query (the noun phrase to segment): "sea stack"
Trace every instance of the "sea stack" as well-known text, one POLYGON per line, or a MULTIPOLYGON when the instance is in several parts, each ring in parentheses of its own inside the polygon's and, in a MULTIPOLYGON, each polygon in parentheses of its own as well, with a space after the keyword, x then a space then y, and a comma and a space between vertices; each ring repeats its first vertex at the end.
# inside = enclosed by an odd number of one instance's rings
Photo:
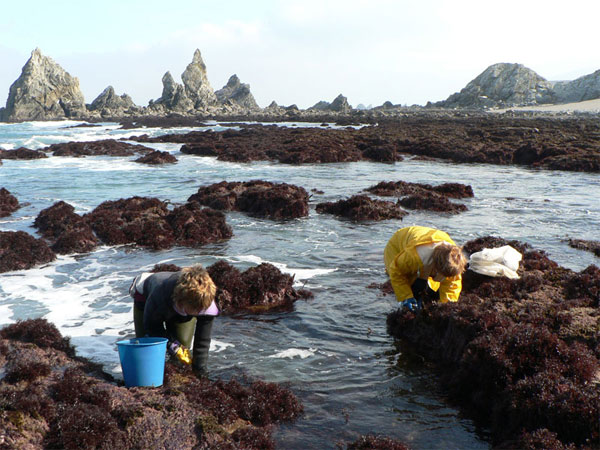
POLYGON ((20 76, 10 87, 7 103, 1 119, 8 122, 16 122, 32 120, 43 120, 73 118, 81 118, 87 116, 87 112, 83 94, 80 89, 78 79, 73 77, 52 59, 43 55, 37 47, 23 68, 20 76))

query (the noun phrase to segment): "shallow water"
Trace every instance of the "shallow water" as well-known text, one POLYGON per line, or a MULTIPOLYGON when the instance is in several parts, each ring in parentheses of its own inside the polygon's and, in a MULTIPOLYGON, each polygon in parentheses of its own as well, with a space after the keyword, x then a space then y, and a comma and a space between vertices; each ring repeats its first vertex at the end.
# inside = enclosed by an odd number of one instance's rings
MULTIPOLYGON (((305 415, 294 424, 279 426, 275 433, 279 448, 335 448, 336 443, 354 441, 359 434, 376 433, 399 439, 414 448, 488 449, 485 434, 446 403, 431 371, 423 363, 408 357, 385 332, 386 315, 397 306, 394 298, 366 286, 385 281, 381 250, 396 228, 417 224, 445 229, 459 244, 486 234, 519 240, 546 251, 557 263, 578 271, 599 261, 593 254, 569 248, 566 237, 597 240, 600 227, 600 175, 481 165, 459 165, 408 159, 397 164, 357 163, 292 166, 261 162, 245 164, 219 162, 212 158, 180 154, 178 144, 152 144, 155 148, 171 152, 180 160, 177 164, 156 168, 132 162, 135 157, 55 157, 32 161, 4 160, 0 170, 0 185, 15 195, 24 206, 10 217, 0 219, 0 230, 22 230, 34 234, 33 221, 40 211, 60 200, 71 203, 81 215, 104 201, 134 196, 152 196, 175 203, 183 202, 201 186, 221 181, 264 180, 289 183, 325 192, 312 194, 310 217, 280 223, 249 217, 240 213, 226 213, 234 232, 232 240, 198 249, 176 248, 164 251, 150 251, 129 247, 103 247, 89 254, 62 256, 53 263, 30 270, 0 274, 0 326, 19 319, 43 317, 56 324, 83 356, 92 358, 120 377, 116 341, 133 335, 131 301, 126 292, 134 275, 159 263, 210 265, 223 258, 242 270, 262 262, 271 262, 283 271, 295 274, 297 286, 312 290, 315 299, 297 302, 294 311, 218 318, 215 323, 209 363, 212 377, 227 377, 243 373, 269 381, 288 383, 305 405, 305 415), (315 203, 343 199, 379 182, 400 180, 434 184, 453 181, 472 185, 476 198, 461 201, 469 207, 467 212, 454 216, 424 212, 412 212, 402 220, 359 224, 315 213, 315 203)), ((20 147, 39 148, 51 143, 174 132, 160 129, 120 130, 113 123, 97 128, 64 128, 77 123, 54 123, 0 124, 0 147, 7 149, 20 147)))

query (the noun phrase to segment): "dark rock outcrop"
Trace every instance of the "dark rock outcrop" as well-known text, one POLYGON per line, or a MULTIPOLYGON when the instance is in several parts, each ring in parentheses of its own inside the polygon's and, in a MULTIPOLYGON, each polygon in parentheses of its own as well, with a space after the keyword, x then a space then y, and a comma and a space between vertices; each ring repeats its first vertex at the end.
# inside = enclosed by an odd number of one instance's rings
POLYGON ((156 150, 141 157, 135 160, 135 162, 153 165, 171 164, 177 162, 177 158, 166 151, 160 151, 156 150))
POLYGON ((51 448, 123 449, 136 448, 215 448, 274 449, 273 425, 295 421, 303 411, 303 405, 290 390, 279 385, 258 380, 238 379, 212 381, 195 377, 189 369, 166 363, 164 385, 157 388, 125 388, 122 382, 117 382, 98 365, 75 354, 69 338, 63 338, 57 328, 43 319, 32 319, 9 325, 0 330, 0 371, 3 375, 0 391, 4 413, 0 415, 3 444, 6 448, 46 449, 51 448))
POLYGON ((40 50, 36 48, 22 70, 20 77, 11 85, 4 113, 0 119, 9 122, 72 118, 78 118, 87 116, 87 111, 83 95, 80 89, 78 79, 73 77, 49 57, 43 56, 40 50))
POLYGON ((457 213, 464 211, 468 209, 465 205, 452 202, 448 198, 468 198, 474 196, 471 186, 458 183, 446 183, 436 186, 427 184, 399 181, 397 182, 381 182, 374 186, 367 188, 366 191, 382 196, 393 196, 400 197, 399 204, 408 209, 429 210, 442 212, 457 213))
POLYGON ((228 103, 242 108, 249 111, 260 109, 259 108, 250 90, 250 85, 241 82, 235 73, 230 78, 225 86, 221 89, 214 92, 219 103, 224 104, 228 103))
POLYGON ((377 221, 393 219, 401 219, 408 213, 393 202, 372 199, 365 195, 355 195, 347 199, 340 200, 336 202, 325 202, 316 204, 316 211, 319 213, 326 213, 350 219, 354 221, 377 221))
POLYGON ((272 264, 264 263, 242 272, 225 261, 221 260, 206 268, 217 287, 217 300, 222 312, 226 314, 246 311, 259 312, 280 308, 287 309, 292 307, 294 302, 299 299, 313 297, 311 292, 303 289, 297 290, 293 287, 294 277, 283 273, 272 264))
POLYGON ((600 299, 600 269, 593 265, 578 273, 559 266, 541 251, 531 249, 528 245, 495 237, 484 237, 466 243, 463 248, 468 254, 488 248, 510 245, 523 254, 519 279, 493 278, 467 271, 463 277, 463 290, 458 303, 427 304, 420 314, 399 310, 390 314, 387 319, 388 333, 409 343, 414 350, 439 365, 444 374, 442 380, 452 399, 481 424, 490 428, 494 445, 500 448, 530 448, 527 443, 536 443, 542 448, 587 448, 600 439, 598 420, 600 416, 600 345, 598 308, 600 299))
POLYGON ((600 257, 600 241, 594 241, 578 239, 569 239, 569 245, 574 248, 583 250, 591 252, 596 256, 600 257))
POLYGON ((88 107, 89 111, 98 113, 102 117, 120 117, 133 112, 140 112, 141 108, 137 107, 129 95, 125 94, 117 96, 112 86, 108 86, 88 107))
POLYGON ((17 270, 24 270, 32 268, 37 265, 47 263, 53 261, 56 257, 54 253, 43 239, 37 239, 28 233, 21 231, 0 231, 0 273, 17 270))
POLYGON ((36 150, 32 150, 24 147, 22 147, 12 150, 6 150, 0 149, 0 159, 30 160, 35 159, 47 158, 47 155, 44 153, 36 150))
POLYGON ((275 183, 259 180, 244 182, 223 182, 199 188, 197 193, 189 197, 188 201, 194 201, 215 209, 242 211, 254 216, 267 218, 275 220, 297 218, 307 216, 309 212, 308 205, 308 194, 304 188, 284 183, 275 183))
POLYGON ((362 435, 355 441, 347 445, 346 450, 409 450, 409 447, 403 443, 387 437, 372 435, 362 435))
POLYGON ((41 235, 51 243, 52 250, 59 254, 84 253, 92 251, 97 247, 99 243, 91 227, 81 216, 74 212, 74 207, 63 201, 59 201, 50 207, 41 211, 36 218, 33 225, 37 228, 41 235))
POLYGON ((21 207, 17 198, 6 189, 3 186, 0 190, 0 218, 5 217, 10 215, 21 207))
POLYGON ((107 245, 135 244, 155 249, 169 248, 175 245, 196 247, 230 238, 233 234, 222 213, 208 208, 201 208, 197 203, 189 203, 169 211, 166 203, 154 198, 132 197, 130 198, 103 202, 90 213, 86 214, 84 218, 90 225, 98 237, 107 245))
POLYGON ((449 108, 474 108, 505 107, 549 103, 553 103, 555 99, 552 83, 540 76, 532 70, 520 64, 499 63, 491 66, 470 82, 458 93, 452 94, 446 101, 438 102, 434 106, 449 108))
POLYGON ((72 142, 53 144, 43 149, 44 152, 50 152, 55 156, 72 156, 76 157, 106 155, 104 156, 131 156, 137 153, 149 153, 155 151, 151 148, 136 144, 132 144, 112 139, 107 139, 103 140, 86 142, 72 142))

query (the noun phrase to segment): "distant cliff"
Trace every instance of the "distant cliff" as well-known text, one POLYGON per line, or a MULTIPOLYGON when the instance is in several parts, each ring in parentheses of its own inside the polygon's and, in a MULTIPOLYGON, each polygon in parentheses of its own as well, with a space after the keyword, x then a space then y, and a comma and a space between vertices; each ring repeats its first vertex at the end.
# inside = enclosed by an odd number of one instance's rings
POLYGON ((452 95, 447 100, 427 105, 445 108, 498 108, 547 104, 555 104, 575 102, 600 98, 600 70, 572 81, 551 82, 542 77, 532 70, 520 64, 499 63, 491 66, 470 82, 459 92, 452 95))

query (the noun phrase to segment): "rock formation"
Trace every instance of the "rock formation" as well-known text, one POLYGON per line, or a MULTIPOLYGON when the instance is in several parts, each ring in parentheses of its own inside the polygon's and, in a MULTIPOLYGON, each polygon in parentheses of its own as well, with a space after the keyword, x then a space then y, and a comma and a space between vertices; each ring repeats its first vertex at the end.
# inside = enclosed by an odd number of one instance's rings
POLYGON ((303 413, 302 403, 287 387, 259 380, 239 379, 221 380, 197 379, 189 367, 179 367, 168 361, 165 366, 164 385, 154 388, 139 387, 125 388, 123 383, 102 370, 100 365, 77 355, 69 337, 63 337, 56 327, 44 319, 30 319, 5 326, 0 331, 0 360, 2 412, 0 416, 0 444, 3 449, 147 449, 162 448, 185 449, 241 449, 254 450, 275 449, 273 425, 295 421, 303 413))
POLYGON ((214 105, 217 101, 215 94, 208 80, 206 66, 201 56, 200 50, 196 49, 194 53, 192 62, 186 68, 181 77, 184 85, 187 96, 192 102, 195 109, 205 109, 209 106, 214 105))
POLYGON ((171 163, 176 163, 178 159, 169 153, 170 152, 156 150, 141 157, 135 160, 134 162, 142 163, 152 165, 159 165, 171 163))
POLYGON ((109 86, 90 104, 88 109, 92 112, 96 112, 100 114, 101 117, 120 117, 126 115, 126 113, 132 109, 141 110, 135 104, 129 95, 123 94, 120 96, 116 95, 113 86, 109 86))
POLYGON ((132 144, 125 142, 112 139, 86 142, 70 142, 53 144, 41 150, 45 152, 52 152, 53 156, 72 156, 77 157, 102 155, 111 156, 131 156, 137 153, 151 153, 154 149, 140 145, 132 144))
POLYGON ((524 255, 517 279, 484 276, 467 270, 463 276, 463 287, 459 302, 442 304, 425 302, 425 308, 417 315, 404 309, 388 314, 387 329, 390 334, 403 340, 405 345, 443 370, 442 381, 452 401, 460 405, 480 424, 489 428, 494 448, 593 448, 599 439, 600 393, 598 386, 600 370, 600 346, 598 309, 600 296, 600 269, 593 265, 578 273, 560 266, 544 253, 523 243, 487 236, 466 243, 463 248, 468 255, 483 249, 510 245, 524 255))
POLYGON ((154 102, 151 101, 148 108, 152 113, 160 114, 164 114, 169 111, 183 113, 190 113, 194 108, 194 104, 187 96, 184 86, 175 82, 170 72, 166 72, 162 79, 163 89, 161 97, 154 102))
POLYGON ((2 120, 12 122, 32 120, 42 120, 86 117, 87 113, 83 95, 80 89, 78 79, 73 77, 50 58, 43 55, 37 47, 23 68, 20 76, 10 87, 8 99, 2 120))
POLYGON ((21 207, 17 198, 13 195, 6 189, 3 186, 0 190, 0 218, 5 217, 10 215, 21 207))
POLYGON ((0 160, 4 159, 27 160, 47 158, 47 155, 41 151, 33 150, 24 147, 20 147, 13 150, 6 150, 0 149, 0 160))
POLYGON ((314 105, 309 109, 313 110, 322 111, 336 112, 343 113, 348 113, 352 111, 352 107, 349 104, 346 97, 340 94, 333 100, 332 104, 325 101, 321 101, 314 105))
POLYGON ((318 203, 316 206, 317 213, 327 213, 353 220, 354 221, 377 221, 393 219, 402 219, 407 213, 395 203, 390 201, 374 200, 365 195, 355 195, 347 199, 340 200, 336 202, 330 202, 318 203))
POLYGON ((556 98, 558 103, 563 103, 578 102, 588 100, 596 99, 600 98, 600 70, 598 70, 593 73, 578 78, 572 81, 564 81, 556 82, 553 86, 556 98))
POLYGON ((446 100, 435 104, 435 106, 450 108, 471 107, 477 108, 488 107, 505 107, 546 103, 552 103, 555 99, 552 83, 540 76, 532 70, 520 64, 499 63, 490 66, 458 93, 453 94, 446 100))
POLYGON ((277 220, 304 217, 309 214, 308 201, 308 194, 304 188, 284 183, 275 183, 259 180, 254 180, 246 182, 222 182, 199 188, 197 193, 189 197, 188 201, 194 201, 218 210, 229 210, 242 211, 254 216, 277 220))
POLYGON ((39 264, 47 263, 52 261, 57 257, 54 253, 42 239, 37 239, 33 236, 23 231, 0 231, 0 273, 17 270, 24 270, 29 269, 39 264))
POLYGON ((247 84, 241 83, 238 77, 234 74, 230 78, 225 86, 221 89, 215 92, 217 100, 222 104, 230 103, 241 107, 247 110, 257 110, 259 108, 250 90, 250 86, 247 84))

